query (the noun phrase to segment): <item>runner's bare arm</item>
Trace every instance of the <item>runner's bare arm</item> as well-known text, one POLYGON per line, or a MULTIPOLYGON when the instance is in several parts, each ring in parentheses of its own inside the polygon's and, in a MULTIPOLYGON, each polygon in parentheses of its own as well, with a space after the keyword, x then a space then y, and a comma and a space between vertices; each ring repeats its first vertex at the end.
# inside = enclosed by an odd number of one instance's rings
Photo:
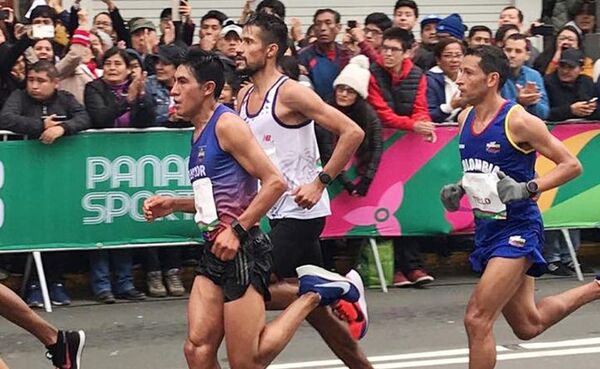
POLYGON ((237 221, 247 230, 258 222, 283 194, 287 188, 287 184, 279 172, 255 139, 248 125, 235 114, 225 113, 219 120, 216 127, 216 133, 220 144, 223 150, 231 154, 235 159, 247 172, 261 181, 260 190, 247 209, 241 215, 237 221))
POLYGON ((515 143, 524 149, 534 149, 542 155, 554 162, 557 166, 541 177, 535 179, 538 185, 540 192, 548 190, 559 186, 578 176, 582 171, 582 166, 578 159, 568 151, 567 147, 559 140, 551 134, 543 121, 537 117, 530 114, 522 109, 520 109, 511 114, 508 124, 509 133, 515 143))
POLYGON ((326 103, 312 90, 294 81, 289 81, 280 87, 280 94, 281 102, 287 107, 304 115, 306 118, 314 120, 315 122, 338 136, 338 140, 331 157, 327 164, 322 170, 334 179, 349 161, 364 138, 364 132, 358 125, 341 112, 326 103))
POLYGON ((236 98, 236 110, 239 114, 242 103, 242 101, 249 89, 250 89, 252 85, 253 84, 249 83, 247 84, 239 90, 239 91, 236 98))
POLYGON ((461 131, 465 121, 468 113, 471 110, 469 109, 463 109, 459 114, 457 117, 458 126, 459 128, 459 132, 461 131))

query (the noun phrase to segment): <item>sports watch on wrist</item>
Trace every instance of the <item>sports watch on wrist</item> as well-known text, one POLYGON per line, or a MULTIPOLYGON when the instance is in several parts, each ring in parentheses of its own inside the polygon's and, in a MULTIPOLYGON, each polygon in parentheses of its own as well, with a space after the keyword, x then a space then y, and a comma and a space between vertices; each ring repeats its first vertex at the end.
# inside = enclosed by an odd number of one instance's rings
POLYGON ((526 183, 526 188, 529 193, 532 196, 530 197, 536 196, 539 192, 539 188, 538 183, 533 180, 531 180, 526 183))
POLYGON ((247 230, 239 223, 237 219, 231 223, 231 227, 233 231, 241 242, 244 242, 249 236, 249 234, 247 230))
POLYGON ((320 172, 318 176, 319 180, 322 184, 326 186, 330 184, 332 180, 331 176, 328 174, 324 172, 320 172))

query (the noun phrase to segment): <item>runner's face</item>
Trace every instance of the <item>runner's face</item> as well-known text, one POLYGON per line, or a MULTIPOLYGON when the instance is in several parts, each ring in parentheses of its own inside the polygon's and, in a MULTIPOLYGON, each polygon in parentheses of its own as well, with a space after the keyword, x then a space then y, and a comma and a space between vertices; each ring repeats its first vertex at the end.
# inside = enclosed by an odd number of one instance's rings
POLYGON ((171 90, 171 96, 173 97, 174 105, 177 115, 189 120, 198 115, 205 99, 204 93, 198 93, 200 92, 204 92, 204 84, 199 83, 196 79, 193 73, 188 66, 182 65, 177 68, 175 75, 175 83, 171 90))
POLYGON ((486 94, 489 87, 488 84, 488 75, 485 74, 479 65, 481 58, 473 55, 469 55, 464 58, 461 70, 456 81, 457 84, 461 93, 461 96, 466 103, 470 105, 475 105, 481 102, 486 94))
POLYGON ((235 64, 241 66, 237 69, 241 72, 251 76, 260 70, 264 69, 266 65, 267 45, 265 45, 260 37, 261 28, 254 26, 248 26, 243 28, 242 41, 238 49, 237 58, 240 61, 235 64))

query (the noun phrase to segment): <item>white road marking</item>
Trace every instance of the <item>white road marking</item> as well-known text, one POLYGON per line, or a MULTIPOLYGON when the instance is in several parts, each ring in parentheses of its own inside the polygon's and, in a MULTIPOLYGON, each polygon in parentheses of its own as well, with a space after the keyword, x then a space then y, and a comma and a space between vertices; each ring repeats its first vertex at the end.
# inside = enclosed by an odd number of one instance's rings
MULTIPOLYGON (((497 346, 498 361, 527 359, 545 357, 552 357, 591 354, 600 354, 600 337, 537 343, 525 343, 516 345, 524 351, 515 351, 503 346, 497 346)), ((389 369, 412 368, 447 365, 451 365, 468 363, 468 349, 464 348, 414 353, 368 357, 369 361, 374 364, 374 369, 389 369)), ((330 369, 347 369, 340 360, 322 360, 318 361, 312 361, 277 364, 270 365, 267 369, 300 369, 307 368, 330 369)))

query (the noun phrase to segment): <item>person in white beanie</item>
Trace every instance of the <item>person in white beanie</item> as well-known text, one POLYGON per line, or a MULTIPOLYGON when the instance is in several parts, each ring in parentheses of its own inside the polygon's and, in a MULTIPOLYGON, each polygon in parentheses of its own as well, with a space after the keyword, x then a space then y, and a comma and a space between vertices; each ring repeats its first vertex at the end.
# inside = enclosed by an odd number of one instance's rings
MULTIPOLYGON (((334 96, 329 103, 346 115, 360 126, 365 133, 363 141, 357 150, 351 163, 356 167, 356 178, 343 171, 338 175, 337 180, 341 182, 346 191, 353 197, 363 197, 367 195, 371 183, 377 171, 381 158, 383 146, 380 121, 376 113, 366 100, 368 93, 368 85, 370 77, 368 58, 362 54, 352 58, 334 81, 334 96)), ((323 245, 323 249, 326 266, 334 268, 343 276, 356 266, 362 245, 365 243, 365 239, 357 238, 339 240, 323 245)), ((317 130, 317 136, 322 159, 324 163, 330 158, 334 145, 333 135, 328 135, 322 130, 317 130)))

